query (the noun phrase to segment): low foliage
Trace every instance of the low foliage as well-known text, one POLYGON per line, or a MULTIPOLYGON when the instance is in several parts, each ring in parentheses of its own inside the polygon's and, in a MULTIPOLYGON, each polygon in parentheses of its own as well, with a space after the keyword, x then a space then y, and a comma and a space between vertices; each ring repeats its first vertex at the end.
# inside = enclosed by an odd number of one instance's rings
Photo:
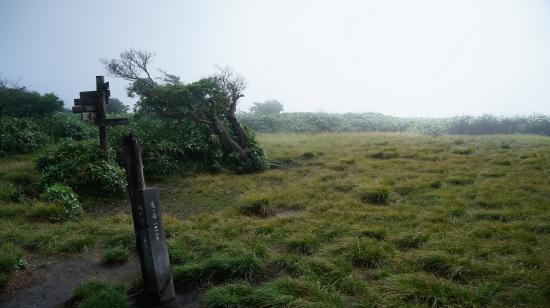
POLYGON ((453 134, 511 134, 516 133, 529 134, 550 135, 550 117, 536 114, 529 116, 499 117, 484 115, 479 117, 465 116, 438 119, 420 118, 402 118, 373 113, 353 113, 339 114, 317 113, 266 113, 252 112, 239 114, 239 118, 243 124, 259 132, 393 132, 414 132, 432 135, 453 134))
MULTIPOLYGON (((46 187, 54 184, 61 183, 70 187, 76 191, 84 194, 119 195, 125 191, 126 187, 125 172, 113 160, 109 160, 105 152, 100 149, 97 141, 85 141, 79 142, 71 141, 67 141, 39 156, 37 163, 37 168, 41 172, 38 182, 41 187, 46 187)), ((109 155, 113 157, 115 153, 111 152, 109 155)))
POLYGON ((47 199, 49 201, 55 202, 61 204, 64 209, 64 220, 77 221, 81 219, 83 214, 83 210, 80 204, 76 195, 71 188, 65 185, 61 184, 55 184, 46 188, 43 194, 43 198, 47 199))
POLYGON ((32 119, 14 118, 2 118, 0 121, 0 156, 4 156, 8 154, 16 154, 29 153, 41 148, 47 144, 50 140, 49 136, 41 130, 39 126, 32 119))
POLYGON ((82 121, 78 115, 69 114, 60 112, 57 112, 49 116, 36 120, 41 130, 50 136, 55 139, 64 139, 69 138, 75 140, 82 140, 98 136, 98 128, 89 122, 82 121))

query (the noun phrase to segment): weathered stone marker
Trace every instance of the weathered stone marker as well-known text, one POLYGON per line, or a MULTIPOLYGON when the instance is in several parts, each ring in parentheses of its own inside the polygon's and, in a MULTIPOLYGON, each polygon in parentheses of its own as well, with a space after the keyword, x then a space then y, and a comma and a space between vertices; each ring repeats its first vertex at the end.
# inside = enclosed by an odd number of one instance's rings
POLYGON ((143 166, 141 156, 141 148, 137 139, 131 132, 124 140, 124 145, 126 152, 126 166, 129 194, 132 207, 132 213, 136 238, 136 246, 140 260, 143 283, 146 291, 157 303, 165 303, 175 298, 175 292, 170 270, 169 258, 162 218, 162 211, 159 201, 159 191, 155 188, 146 188, 143 172, 143 166))
POLYGON ((107 151, 109 146, 108 141, 107 130, 107 126, 126 125, 130 122, 127 118, 107 119, 106 105, 110 96, 109 83, 104 81, 104 76, 96 76, 96 91, 86 91, 80 92, 80 99, 74 99, 75 106, 71 108, 73 113, 81 113, 81 120, 95 120, 95 125, 99 126, 99 131, 100 145, 101 149, 107 151))

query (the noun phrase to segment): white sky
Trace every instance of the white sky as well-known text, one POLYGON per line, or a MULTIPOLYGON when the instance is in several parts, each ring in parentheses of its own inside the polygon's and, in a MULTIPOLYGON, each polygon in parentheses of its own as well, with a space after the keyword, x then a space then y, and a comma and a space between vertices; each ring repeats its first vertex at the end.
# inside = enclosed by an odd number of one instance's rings
MULTIPOLYGON (((256 0, 182 1, 80 1, 0 0, 0 74, 40 92, 53 91, 70 105, 80 91, 95 89, 95 75, 106 74, 98 59, 116 57, 123 50, 130 48, 144 49, 156 53, 153 66, 181 76, 184 81, 193 81, 214 71, 213 65, 231 66, 248 80, 249 86, 240 108, 246 111, 253 101, 276 99, 283 103, 287 111, 376 112, 400 116, 445 116, 490 113, 500 115, 541 113, 550 114, 550 0, 453 0, 305 1, 296 0, 260 1, 256 0)), ((111 81, 112 95, 130 104, 125 94, 126 82, 107 77, 111 81)))

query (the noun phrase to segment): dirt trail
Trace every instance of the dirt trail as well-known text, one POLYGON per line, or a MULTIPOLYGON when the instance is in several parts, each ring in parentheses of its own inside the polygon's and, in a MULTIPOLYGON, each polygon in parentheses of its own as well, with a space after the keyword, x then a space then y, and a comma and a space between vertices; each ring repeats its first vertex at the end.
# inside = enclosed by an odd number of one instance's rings
POLYGON ((136 257, 132 257, 129 261, 121 265, 111 266, 105 266, 100 263, 98 257, 94 254, 84 254, 80 256, 65 256, 61 258, 57 257, 48 259, 30 260, 30 268, 17 273, 15 278, 5 292, 0 295, 0 307, 9 308, 14 307, 62 307, 71 297, 74 288, 81 283, 94 278, 110 281, 129 281, 140 275, 138 262, 136 257))
MULTIPOLYGON (((98 253, 85 253, 80 256, 69 255, 61 257, 52 257, 48 259, 29 260, 29 269, 18 271, 6 290, 0 294, 0 307, 5 308, 65 307, 66 303, 71 299, 72 292, 77 285, 94 278, 109 281, 117 281, 129 283, 140 276, 140 270, 138 258, 133 255, 125 264, 110 266, 105 266, 100 263, 98 253)), ((190 290, 183 293, 178 293, 175 300, 159 307, 166 308, 178 307, 193 308, 198 307, 200 290, 190 290)), ((133 300, 136 307, 149 307, 156 306, 139 296, 133 300)))

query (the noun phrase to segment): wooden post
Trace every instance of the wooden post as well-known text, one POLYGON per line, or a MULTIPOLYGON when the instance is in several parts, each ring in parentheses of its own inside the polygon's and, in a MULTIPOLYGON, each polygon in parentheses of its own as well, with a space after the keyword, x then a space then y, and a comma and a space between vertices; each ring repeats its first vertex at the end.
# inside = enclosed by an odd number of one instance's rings
POLYGON ((175 299, 175 292, 170 270, 169 258, 162 219, 162 209, 159 203, 158 189, 154 188, 146 188, 143 172, 143 166, 141 156, 141 149, 137 137, 130 133, 124 138, 124 145, 126 153, 126 168, 129 194, 132 208, 132 213, 136 238, 136 247, 140 261, 143 282, 146 292, 158 303, 164 303, 175 299))
MULTIPOLYGON (((105 120, 107 116, 106 107, 106 92, 104 80, 104 76, 96 76, 96 87, 98 99, 97 114, 97 120, 101 121, 105 120)), ((100 148, 105 151, 108 151, 109 146, 108 142, 107 129, 107 125, 100 125, 99 128, 100 148)))

